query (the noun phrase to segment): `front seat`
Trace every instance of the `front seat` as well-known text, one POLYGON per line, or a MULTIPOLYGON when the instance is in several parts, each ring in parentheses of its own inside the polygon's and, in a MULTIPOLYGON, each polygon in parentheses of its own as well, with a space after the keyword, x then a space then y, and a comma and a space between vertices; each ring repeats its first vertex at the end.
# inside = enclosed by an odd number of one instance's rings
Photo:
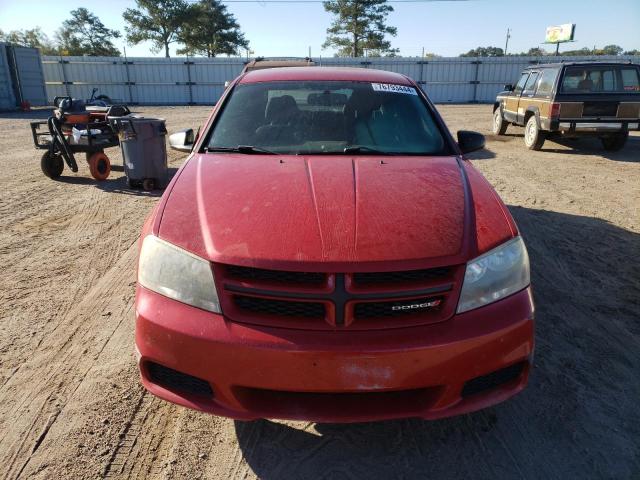
POLYGON ((256 143, 260 145, 271 145, 284 144, 294 142, 294 127, 297 123, 300 117, 300 112, 294 98, 290 95, 285 95, 272 98, 267 105, 265 115, 266 124, 260 127, 256 131, 256 143))
POLYGON ((267 123, 273 125, 280 125, 291 124, 297 120, 299 115, 299 109, 295 100, 291 95, 284 95, 279 97, 275 97, 270 100, 267 106, 265 116, 267 123))
POLYGON ((589 78, 584 78, 579 82, 578 86, 578 90, 588 91, 592 91, 594 86, 594 82, 589 78))

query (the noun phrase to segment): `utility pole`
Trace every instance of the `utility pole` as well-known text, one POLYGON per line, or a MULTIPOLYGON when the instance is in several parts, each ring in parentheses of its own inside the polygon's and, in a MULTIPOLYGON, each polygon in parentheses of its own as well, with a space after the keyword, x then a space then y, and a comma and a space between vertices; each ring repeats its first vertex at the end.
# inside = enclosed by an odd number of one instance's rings
POLYGON ((506 38, 505 45, 504 53, 505 57, 507 55, 508 43, 511 35, 510 34, 510 28, 507 28, 506 38))

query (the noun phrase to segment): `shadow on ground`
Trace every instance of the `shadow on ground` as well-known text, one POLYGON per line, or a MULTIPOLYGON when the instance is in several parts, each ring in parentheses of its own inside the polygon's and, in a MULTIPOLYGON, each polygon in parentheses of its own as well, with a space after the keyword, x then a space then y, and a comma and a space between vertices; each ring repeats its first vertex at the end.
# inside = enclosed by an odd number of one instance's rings
MULTIPOLYGON (((562 137, 558 138, 547 139, 540 151, 543 152, 556 153, 568 155, 580 155, 599 156, 611 160, 623 162, 640 162, 640 136, 630 135, 625 145, 621 150, 613 152, 605 150, 599 138, 595 137, 566 138, 562 137)), ((503 135, 498 135, 490 134, 486 135, 487 140, 501 143, 510 142, 516 139, 522 139, 524 135, 521 133, 507 133, 503 135)), ((527 150, 523 141, 522 143, 523 152, 527 150)))
POLYGON ((640 353, 638 346, 640 339, 640 272, 634 259, 640 258, 640 235, 617 227, 600 219, 518 207, 510 207, 528 246, 532 267, 532 280, 537 308, 536 359, 529 386, 523 393, 504 403, 480 412, 454 418, 430 422, 415 419, 361 424, 302 424, 298 427, 266 420, 235 424, 238 441, 245 459, 258 477, 265 480, 285 478, 548 478, 633 478, 640 470, 640 418, 637 413, 637 400, 640 396, 640 353))
POLYGON ((496 158, 496 154, 491 150, 484 148, 477 151, 464 155, 465 159, 473 160, 490 159, 496 158))
POLYGON ((577 138, 572 139, 568 138, 558 138, 546 141, 541 151, 546 152, 575 155, 599 155, 607 159, 622 162, 640 162, 640 137, 630 135, 625 145, 621 150, 613 152, 605 150, 602 145, 600 139, 591 137, 577 138), (566 147, 565 149, 554 148, 554 143, 566 147))
MULTIPOLYGON (((146 196, 158 197, 162 195, 163 189, 157 189, 150 191, 146 191, 141 188, 130 188, 127 184, 127 180, 125 176, 115 178, 111 177, 99 182, 90 176, 65 176, 63 175, 54 181, 63 183, 92 186, 108 192, 127 195, 146 196)), ((168 170, 169 181, 174 176, 178 169, 171 166, 168 170)), ((122 166, 112 166, 112 170, 117 171, 124 171, 122 166)))

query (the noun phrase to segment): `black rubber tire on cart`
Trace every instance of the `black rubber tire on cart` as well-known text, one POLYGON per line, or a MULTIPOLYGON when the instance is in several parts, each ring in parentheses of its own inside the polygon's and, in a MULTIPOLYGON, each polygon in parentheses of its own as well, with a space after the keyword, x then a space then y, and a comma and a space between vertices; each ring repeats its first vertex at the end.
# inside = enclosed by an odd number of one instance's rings
POLYGON ((509 123, 504 120, 500 107, 495 109, 493 117, 492 130, 495 135, 504 135, 506 132, 509 123))
POLYGON ((628 131, 623 133, 617 133, 610 136, 600 138, 605 150, 610 151, 617 151, 623 148, 628 138, 628 131))
POLYGON ((100 94, 96 98, 96 100, 101 100, 107 104, 108 105, 112 105, 113 103, 112 99, 109 96, 100 94))
POLYGON ((146 191, 151 191, 155 189, 155 180, 151 178, 147 178, 143 180, 142 185, 143 189, 146 191))
POLYGON ((41 168, 44 175, 51 179, 56 179, 60 177, 64 169, 64 162, 62 157, 60 154, 56 154, 48 150, 42 155, 41 160, 41 168))
POLYGON ((531 117, 527 121, 525 127, 524 142, 528 149, 533 150, 540 150, 542 147, 546 139, 546 132, 540 130, 537 119, 535 115, 531 115, 531 117))

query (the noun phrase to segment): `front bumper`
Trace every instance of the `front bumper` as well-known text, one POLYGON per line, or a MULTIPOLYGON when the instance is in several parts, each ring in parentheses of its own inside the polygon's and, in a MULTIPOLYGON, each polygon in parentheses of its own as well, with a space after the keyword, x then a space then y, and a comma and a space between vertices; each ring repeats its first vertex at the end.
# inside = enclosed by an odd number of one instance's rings
POLYGON ((412 417, 432 419, 470 412, 501 402, 520 391, 526 386, 534 345, 533 302, 529 288, 496 303, 459 315, 441 323, 417 327, 370 331, 307 331, 240 324, 227 321, 221 316, 177 302, 138 286, 136 298, 136 344, 142 381, 147 390, 161 398, 188 407, 235 419, 280 418, 327 422, 350 422, 412 417), (157 365, 194 377, 211 388, 209 395, 180 389, 158 380, 153 374, 157 365), (515 366, 519 370, 505 382, 464 396, 472 379, 515 366))

